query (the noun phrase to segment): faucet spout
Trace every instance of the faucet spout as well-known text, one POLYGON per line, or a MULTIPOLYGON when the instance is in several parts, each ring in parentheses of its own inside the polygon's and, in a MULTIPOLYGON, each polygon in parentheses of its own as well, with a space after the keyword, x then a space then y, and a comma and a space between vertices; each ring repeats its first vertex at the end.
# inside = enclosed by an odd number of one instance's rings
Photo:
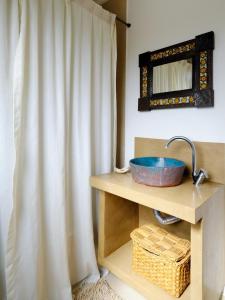
POLYGON ((165 146, 167 149, 173 141, 177 140, 181 140, 185 141, 191 146, 192 152, 192 173, 193 183, 196 185, 203 183, 203 182, 208 176, 207 172, 203 169, 197 170, 196 155, 196 150, 195 146, 191 140, 186 137, 182 136, 175 136, 170 139, 169 140, 165 146))
POLYGON ((197 185, 201 184, 204 180, 206 178, 208 178, 208 175, 206 171, 202 169, 198 170, 197 171, 196 155, 196 151, 195 146, 191 140, 186 137, 182 136, 175 136, 170 139, 169 140, 165 146, 167 149, 173 141, 177 140, 181 140, 185 141, 191 146, 192 152, 192 174, 193 182, 196 186, 197 185))
POLYGON ((173 141, 178 140, 182 140, 188 143, 190 146, 192 150, 192 176, 194 183, 196 183, 198 175, 199 172, 197 171, 196 154, 196 150, 195 146, 191 140, 186 137, 182 136, 175 136, 170 139, 169 140, 165 146, 167 149, 173 141))

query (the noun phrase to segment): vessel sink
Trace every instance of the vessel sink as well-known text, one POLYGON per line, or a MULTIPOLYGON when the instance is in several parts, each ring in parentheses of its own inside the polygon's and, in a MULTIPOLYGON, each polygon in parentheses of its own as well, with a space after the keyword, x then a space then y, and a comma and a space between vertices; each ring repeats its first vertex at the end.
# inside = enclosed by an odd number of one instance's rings
POLYGON ((180 184, 182 179, 185 167, 185 162, 173 158, 155 157, 141 157, 139 158, 135 158, 130 160, 130 167, 132 176, 135 181, 139 183, 151 186, 157 186, 162 187, 175 186, 180 184))

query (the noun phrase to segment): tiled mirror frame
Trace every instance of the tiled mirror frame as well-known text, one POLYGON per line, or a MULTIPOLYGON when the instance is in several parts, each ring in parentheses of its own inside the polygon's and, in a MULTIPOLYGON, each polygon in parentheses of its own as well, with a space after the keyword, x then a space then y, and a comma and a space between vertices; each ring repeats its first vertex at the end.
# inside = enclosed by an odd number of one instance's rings
POLYGON ((213 31, 197 36, 194 39, 177 44, 151 52, 149 51, 139 55, 140 79, 140 97, 138 101, 138 111, 149 111, 155 109, 175 108, 186 107, 210 107, 214 106, 213 75, 213 61, 214 39, 214 32, 213 31), (193 66, 192 70, 192 89, 182 90, 153 94, 153 67, 185 59, 192 59, 193 66))

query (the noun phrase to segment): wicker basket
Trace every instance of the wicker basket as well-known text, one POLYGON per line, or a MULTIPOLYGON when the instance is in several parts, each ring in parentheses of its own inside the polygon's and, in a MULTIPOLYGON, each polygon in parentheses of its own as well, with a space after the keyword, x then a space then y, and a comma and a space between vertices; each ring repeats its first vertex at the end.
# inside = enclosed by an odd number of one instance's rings
POLYGON ((154 225, 148 224, 134 230, 131 234, 133 244, 132 267, 133 271, 144 277, 153 283, 167 291, 169 294, 178 298, 184 291, 190 282, 190 242, 187 240, 181 239, 154 225))

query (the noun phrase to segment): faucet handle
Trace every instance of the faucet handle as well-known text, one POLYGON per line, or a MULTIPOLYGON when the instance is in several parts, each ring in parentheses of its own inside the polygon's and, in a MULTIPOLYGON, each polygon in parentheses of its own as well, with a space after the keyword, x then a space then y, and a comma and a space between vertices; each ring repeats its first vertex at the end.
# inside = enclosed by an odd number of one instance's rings
POLYGON ((199 171, 199 173, 203 173, 206 179, 208 179, 209 178, 208 173, 205 169, 201 168, 199 171))
POLYGON ((196 182, 196 185, 198 185, 202 183, 203 183, 204 180, 209 178, 207 171, 204 169, 200 169, 198 174, 198 178, 196 182))

